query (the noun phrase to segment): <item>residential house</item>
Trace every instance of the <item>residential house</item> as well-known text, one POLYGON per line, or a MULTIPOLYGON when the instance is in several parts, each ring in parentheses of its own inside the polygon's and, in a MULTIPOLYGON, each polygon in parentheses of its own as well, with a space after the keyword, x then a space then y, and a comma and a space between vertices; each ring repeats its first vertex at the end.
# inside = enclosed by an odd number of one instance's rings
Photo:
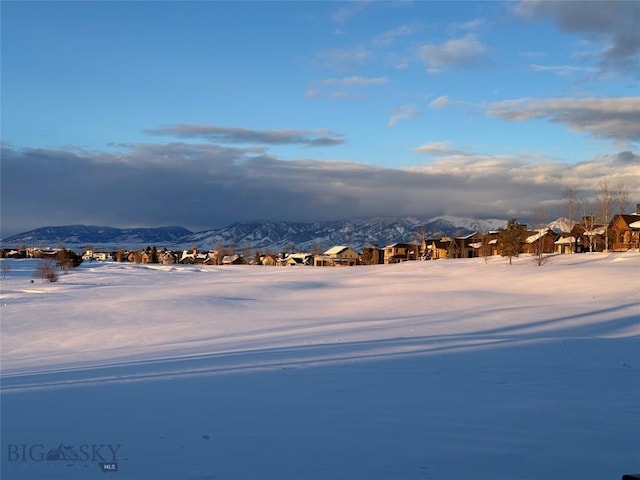
POLYGON ((470 240, 469 248, 473 250, 472 257, 486 257, 499 255, 498 250, 498 231, 490 231, 488 232, 475 234, 470 240))
POLYGON ((2 249, 2 251, 0 255, 0 258, 27 258, 27 253, 26 249, 2 249))
POLYGON ((335 246, 325 252, 321 255, 314 256, 314 266, 353 266, 358 264, 359 260, 359 256, 357 252, 348 246, 335 246))
POLYGON ((384 249, 381 250, 378 245, 374 244, 372 247, 364 247, 360 255, 360 260, 362 264, 367 265, 384 264, 384 249))
POLYGON ((278 263, 274 255, 270 254, 268 254, 261 257, 261 264, 265 266, 276 266, 279 264, 278 263))
POLYGON ((548 228, 544 228, 537 231, 529 231, 523 245, 523 253, 535 254, 546 253, 553 253, 556 251, 556 247, 555 243, 558 237, 556 233, 552 230, 548 228))
POLYGON ((208 252, 198 252, 194 257, 194 264, 203 265, 208 265, 213 264, 213 261, 208 252))
POLYGON ((430 238, 425 240, 423 244, 423 248, 425 253, 425 258, 435 260, 445 258, 472 258, 481 255, 480 247, 482 246, 481 238, 476 233, 472 233, 465 236, 461 236, 451 237, 447 236, 430 238))
POLYGON ((623 251, 640 248, 640 203, 636 208, 636 213, 632 214, 618 214, 614 216, 609 225, 610 230, 613 243, 613 251, 623 251))
POLYGON ((595 252, 600 252, 604 250, 604 244, 605 234, 607 227, 606 225, 598 224, 593 216, 583 216, 582 221, 575 224, 570 233, 570 235, 577 239, 576 253, 580 253, 584 251, 595 252))
POLYGON ((176 255, 173 252, 169 251, 162 251, 158 253, 158 259, 159 263, 167 265, 173 264, 177 263, 178 259, 176 255))
POLYGON ((237 254, 233 255, 225 255, 222 260, 222 264, 225 265, 239 265, 246 264, 245 260, 243 259, 245 258, 240 255, 237 254))
POLYGON ((428 252, 426 256, 432 260, 447 258, 449 249, 450 238, 445 236, 446 237, 431 238, 424 240, 424 251, 428 252))
POLYGON ((103 261, 110 260, 113 258, 111 253, 102 251, 95 251, 91 249, 87 249, 82 256, 83 261, 103 261))
POLYGON ((55 259, 59 251, 64 250, 61 248, 55 248, 53 249, 49 247, 43 248, 36 247, 34 248, 27 248, 26 250, 27 254, 27 258, 53 259, 55 259))
POLYGON ((198 252, 197 248, 193 248, 192 250, 183 250, 182 254, 179 260, 178 259, 178 263, 185 264, 196 264, 195 259, 198 253, 198 252))
POLYGON ((471 233, 463 236, 456 236, 450 239, 448 251, 448 258, 472 258, 477 256, 477 250, 473 246, 479 239, 479 235, 475 233, 471 233))
POLYGON ((411 243, 395 243, 384 247, 384 264, 397 263, 412 260, 417 260, 419 257, 419 252, 420 248, 419 245, 411 243))
POLYGON ((278 264, 282 266, 302 266, 313 265, 313 255, 306 253, 291 253, 278 260, 278 264))
POLYGON ((579 238, 572 236, 566 235, 560 237, 554 242, 555 248, 555 252, 559 254, 568 254, 577 253, 578 251, 582 251, 582 246, 581 242, 579 238))

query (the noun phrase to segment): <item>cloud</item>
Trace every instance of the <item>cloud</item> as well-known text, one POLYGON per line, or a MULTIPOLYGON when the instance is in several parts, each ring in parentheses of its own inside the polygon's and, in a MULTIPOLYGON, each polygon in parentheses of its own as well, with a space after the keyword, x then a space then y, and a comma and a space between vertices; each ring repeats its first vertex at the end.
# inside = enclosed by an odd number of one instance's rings
POLYGON ((640 195, 640 156, 631 152, 621 152, 617 154, 600 155, 588 160, 574 164, 567 164, 550 161, 544 161, 523 155, 512 156, 504 155, 461 155, 444 156, 424 167, 416 167, 414 171, 433 176, 441 176, 458 180, 469 186, 470 191, 455 192, 472 201, 473 195, 478 195, 481 205, 491 205, 497 210, 503 207, 505 212, 512 211, 526 213, 543 204, 559 206, 556 215, 562 215, 563 193, 567 186, 571 186, 580 192, 586 200, 594 199, 603 179, 608 179, 614 184, 625 184, 633 199, 640 195), (500 193, 492 195, 481 191, 482 186, 500 193))
POLYGON ((496 102, 489 105, 487 110, 490 115, 506 120, 515 121, 523 121, 533 119, 546 119, 555 123, 562 123, 575 132, 586 132, 597 137, 636 142, 640 139, 640 97, 618 97, 608 98, 602 98, 559 99, 555 98, 547 99, 530 99, 526 98, 496 102))
POLYGON ((614 158, 612 162, 615 165, 621 166, 636 165, 640 165, 640 156, 637 155, 630 151, 624 151, 617 154, 612 158, 614 158))
POLYGON ((356 1, 351 1, 344 6, 334 11, 331 16, 333 21, 337 23, 343 24, 347 22, 347 21, 361 13, 365 8, 371 4, 371 0, 360 0, 356 1))
POLYGON ((638 20, 640 16, 640 3, 636 1, 561 1, 553 2, 541 0, 525 0, 515 6, 515 12, 520 18, 530 21, 538 21, 545 20, 553 22, 562 30, 569 33, 581 33, 603 45, 600 55, 599 66, 603 72, 612 69, 637 77, 640 65, 640 36, 638 32, 638 20))
POLYGON ((344 86, 348 87, 353 86, 378 85, 386 84, 389 80, 388 77, 373 77, 351 76, 352 77, 336 78, 332 78, 318 81, 318 83, 322 85, 337 86, 344 86))
POLYGON ((405 119, 418 117, 423 115, 422 111, 411 105, 404 105, 395 107, 391 111, 392 115, 391 116, 387 123, 387 126, 392 127, 396 125, 400 121, 405 119))
POLYGON ((315 60, 316 64, 323 68, 340 71, 349 71, 356 70, 365 66, 372 60, 373 56, 372 50, 363 46, 358 46, 350 49, 340 49, 320 50, 315 56, 315 60))
POLYGON ((363 98, 363 95, 351 91, 343 90, 339 90, 325 91, 311 88, 313 89, 308 89, 305 93, 305 98, 327 98, 337 100, 352 99, 356 99, 363 98))
POLYGON ((623 181, 633 198, 640 196, 640 156, 631 152, 600 156, 575 165, 540 161, 522 156, 490 156, 486 155, 444 156, 422 167, 398 169, 341 161, 318 161, 310 159, 284 161, 256 149, 174 142, 166 144, 133 144, 122 148, 121 152, 90 152, 74 149, 16 149, 4 145, 2 149, 2 199, 1 206, 3 235, 47 225, 90 224, 95 225, 138 226, 181 225, 196 231, 246 220, 318 221, 360 217, 413 215, 424 218, 445 214, 478 217, 501 217, 524 214, 544 202, 561 204, 564 188, 569 184, 587 194, 595 192, 602 178, 609 178, 613 184, 623 181))
POLYGON ((451 142, 432 142, 430 143, 426 143, 414 149, 415 152, 418 153, 431 155, 438 156, 447 156, 464 155, 468 155, 469 153, 462 150, 457 149, 453 148, 451 142))
POLYGON ((312 131, 304 131, 287 129, 277 130, 252 130, 240 128, 211 126, 207 125, 178 124, 164 126, 159 128, 144 130, 144 133, 161 136, 169 136, 179 138, 204 139, 213 142, 240 144, 250 143, 259 144, 300 144, 308 146, 328 146, 340 144, 346 141, 345 136, 323 129, 312 131))
POLYGON ((414 24, 402 25, 393 29, 384 32, 374 37, 370 42, 373 47, 381 47, 390 45, 400 38, 412 35, 422 28, 420 24, 416 23, 414 24))
POLYGON ((453 104, 447 95, 444 96, 441 96, 433 100, 429 103, 429 106, 433 108, 441 109, 447 106, 453 104))
POLYGON ((361 87, 385 85, 389 82, 388 77, 373 77, 351 76, 340 78, 330 78, 313 82, 312 87, 305 92, 306 98, 321 98, 342 99, 361 98, 364 96, 359 92, 353 90, 361 87))
POLYGON ((454 23, 449 26, 449 31, 454 34, 460 32, 472 32, 480 30, 487 27, 491 23, 484 18, 476 18, 470 21, 454 23))
POLYGON ((547 55, 545 52, 537 51, 523 51, 518 54, 519 56, 529 58, 539 58, 543 57, 547 55))
POLYGON ((489 51, 487 47, 479 41, 472 34, 464 37, 450 40, 440 44, 426 44, 419 47, 418 51, 418 55, 425 65, 429 73, 438 73, 443 71, 474 68, 487 64, 489 51))
POLYGON ((561 76, 566 76, 578 73, 593 73, 594 69, 591 67, 584 67, 569 65, 563 65, 555 66, 535 64, 531 64, 528 68, 530 71, 539 72, 551 72, 561 76))

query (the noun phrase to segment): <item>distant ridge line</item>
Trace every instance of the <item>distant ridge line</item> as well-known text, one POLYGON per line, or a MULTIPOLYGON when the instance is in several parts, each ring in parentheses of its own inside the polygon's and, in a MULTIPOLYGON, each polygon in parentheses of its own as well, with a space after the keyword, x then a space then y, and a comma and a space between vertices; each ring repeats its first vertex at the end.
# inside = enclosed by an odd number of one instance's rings
POLYGON ((349 245, 353 248, 362 248, 369 245, 416 241, 417 235, 435 236, 442 235, 466 235, 473 232, 494 230, 505 225, 507 221, 499 219, 478 219, 444 216, 427 219, 420 219, 413 217, 375 217, 366 219, 308 222, 260 221, 240 221, 224 227, 195 232, 180 226, 121 228, 106 226, 83 225, 47 226, 14 235, 2 240, 3 247, 38 246, 54 246, 81 247, 91 245, 97 248, 138 248, 152 245, 175 249, 191 248, 195 245, 202 249, 211 249, 218 245, 233 245, 237 249, 284 251, 293 248, 303 251, 309 251, 315 247, 326 248, 336 245, 349 245))

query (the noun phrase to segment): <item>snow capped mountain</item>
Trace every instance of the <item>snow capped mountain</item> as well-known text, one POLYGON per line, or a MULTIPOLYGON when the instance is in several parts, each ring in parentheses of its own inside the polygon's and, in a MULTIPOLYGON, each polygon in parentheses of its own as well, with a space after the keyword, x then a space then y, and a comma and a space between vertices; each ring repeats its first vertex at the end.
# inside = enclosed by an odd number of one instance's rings
POLYGON ((22 233, 3 239, 3 245, 12 246, 49 246, 54 247, 60 245, 75 248, 91 245, 95 247, 105 245, 116 247, 143 246, 158 244, 171 243, 193 233, 182 227, 173 226, 152 228, 129 228, 123 229, 105 226, 70 225, 72 226, 48 226, 22 233))
POLYGON ((232 244, 237 248, 246 248, 279 251, 292 249, 303 250, 323 250, 337 244, 347 244, 359 249, 368 244, 382 244, 389 242, 411 240, 416 230, 416 224, 409 219, 374 220, 352 220, 329 222, 299 223, 261 221, 262 222, 240 222, 227 227, 198 233, 182 239, 183 242, 196 243, 202 248, 215 248, 217 244, 227 245, 232 244))
POLYGON ((480 232, 484 232, 497 230, 506 226, 507 221, 499 219, 487 219, 481 220, 462 217, 450 216, 446 215, 433 218, 431 222, 441 221, 447 224, 453 225, 459 228, 462 228, 469 231, 480 232))
POLYGON ((550 223, 548 226, 550 229, 557 233, 567 233, 571 231, 576 222, 570 219, 563 217, 561 217, 550 223))
POLYGON ((177 249, 187 249, 195 246, 203 250, 214 249, 219 246, 233 246, 238 251, 245 249, 277 252, 293 250, 312 251, 322 251, 335 245, 348 245, 356 249, 375 244, 382 246, 398 242, 414 242, 426 237, 436 237, 446 235, 466 235, 473 232, 482 232, 497 229, 507 224, 504 220, 492 219, 483 220, 446 216, 429 219, 419 219, 412 217, 390 218, 385 217, 308 223, 264 221, 240 222, 224 227, 194 233, 182 227, 139 228, 121 229, 117 228, 79 225, 41 228, 13 236, 3 240, 4 246, 51 246, 64 245, 70 248, 80 249, 89 244, 97 248, 113 249, 118 248, 143 248, 149 245, 177 249))

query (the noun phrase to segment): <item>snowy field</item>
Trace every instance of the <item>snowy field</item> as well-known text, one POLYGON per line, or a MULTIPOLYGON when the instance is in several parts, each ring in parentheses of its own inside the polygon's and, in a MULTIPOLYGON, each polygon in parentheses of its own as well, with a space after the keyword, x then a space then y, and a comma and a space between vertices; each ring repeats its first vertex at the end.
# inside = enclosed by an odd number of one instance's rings
POLYGON ((576 479, 611 480, 640 470, 640 254, 635 253, 564 255, 539 268, 522 256, 510 267, 506 259, 447 260, 352 268, 147 266, 109 263, 85 264, 51 284, 31 279, 37 260, 8 260, 8 276, 1 280, 1 479, 198 479, 297 480, 576 479))

